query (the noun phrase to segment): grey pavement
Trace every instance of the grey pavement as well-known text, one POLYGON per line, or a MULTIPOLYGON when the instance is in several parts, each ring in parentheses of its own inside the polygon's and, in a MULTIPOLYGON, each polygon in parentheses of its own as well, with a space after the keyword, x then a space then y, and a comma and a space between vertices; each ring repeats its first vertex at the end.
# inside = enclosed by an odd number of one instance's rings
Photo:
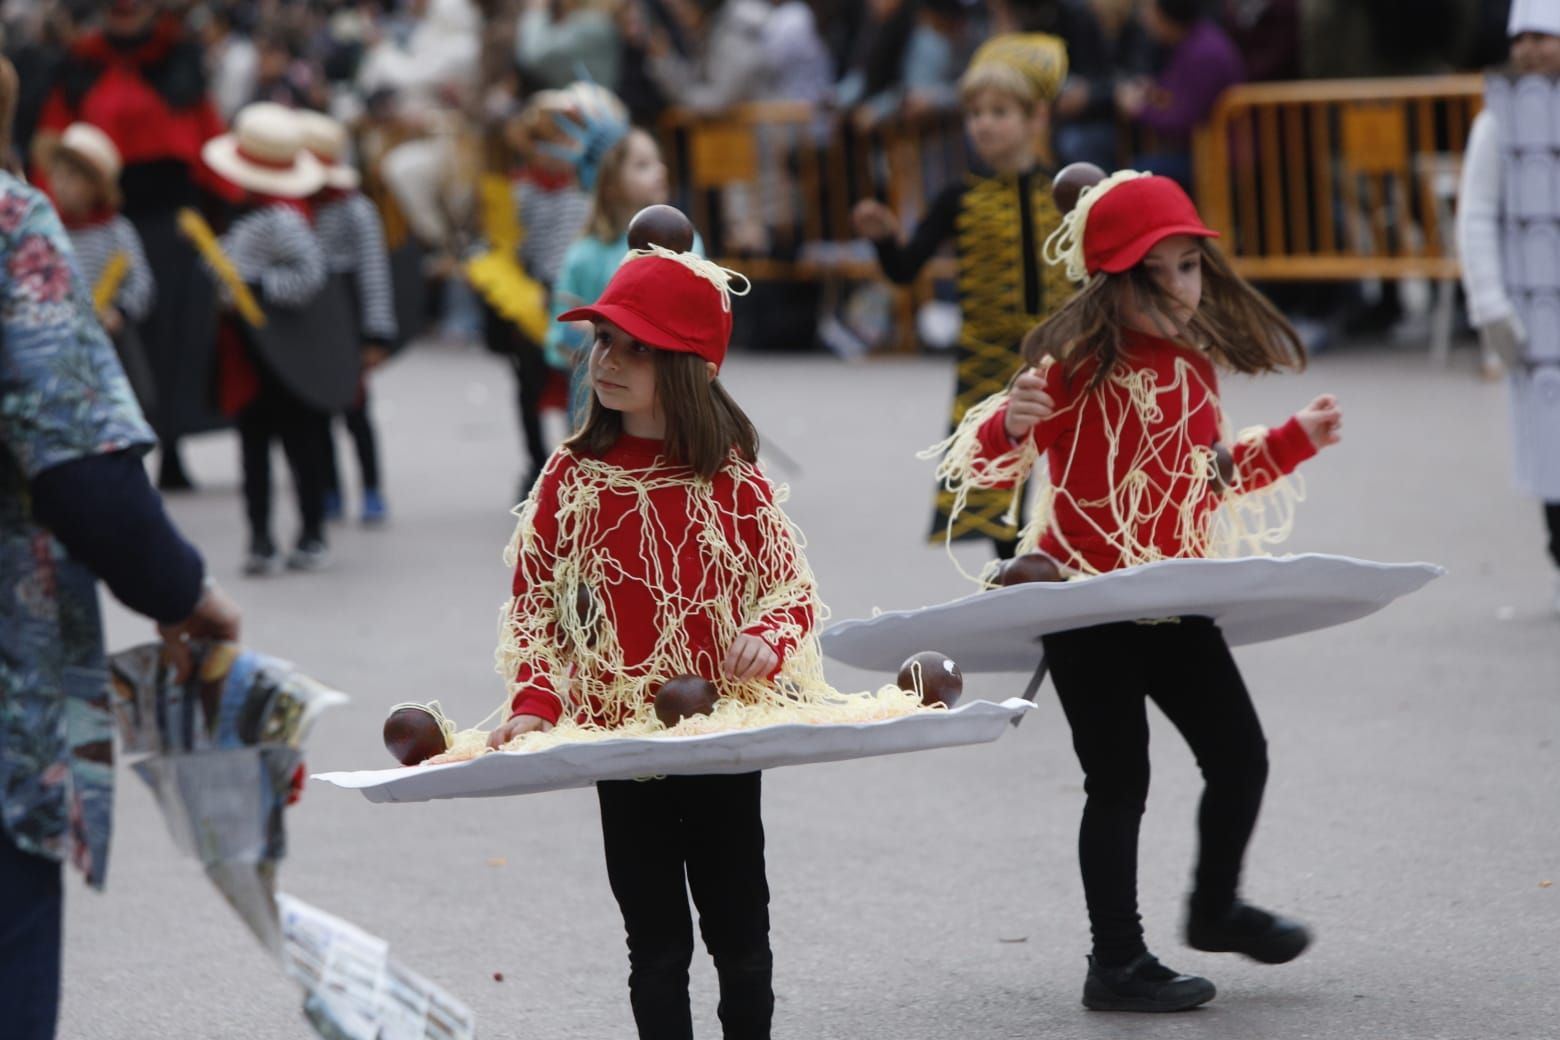
MULTIPOLYGON (((1319 391, 1336 391, 1346 408, 1345 441, 1305 467, 1308 496, 1289 548, 1445 564, 1449 576, 1366 621, 1236 652, 1269 734, 1273 774, 1247 871, 1248 896, 1308 920, 1319 940, 1299 962, 1277 968, 1187 950, 1178 939, 1199 782, 1190 754, 1161 716, 1154 716, 1154 784, 1142 834, 1141 899, 1151 947, 1171 966, 1214 978, 1220 997, 1201 1011, 1169 1017, 1089 1014, 1078 1003, 1088 939, 1074 849, 1082 786, 1064 722, 1047 685, 1031 718, 993 745, 771 771, 765 778, 779 1038, 1037 1038, 1538 1038, 1560 1036, 1560 637, 1538 506, 1510 489, 1504 390, 1474 378, 1467 363, 1434 371, 1418 351, 1384 348, 1324 355, 1304 374, 1228 381, 1225 401, 1236 425, 1279 421, 1319 391)), ((423 347, 375 378, 393 521, 386 530, 337 529, 332 572, 247 581, 236 574, 243 541, 234 438, 215 434, 189 446, 200 493, 171 501, 172 512, 246 610, 246 638, 351 693, 352 704, 322 719, 308 752, 314 770, 388 766, 379 727, 389 704, 438 697, 461 724, 474 723, 502 700, 491 657, 508 575, 501 562, 520 465, 508 369, 480 351, 423 347)), ((470 1002, 488 1039, 631 1037, 621 922, 606 883, 593 792, 377 806, 352 793, 314 784, 292 812, 281 887, 390 940, 393 955, 470 1002)), ((789 510, 809 535, 809 556, 836 618, 943 601, 968 591, 940 549, 924 544, 931 470, 912 453, 940 437, 952 374, 944 358, 844 364, 825 358, 734 356, 726 380, 766 433, 798 461, 789 510)), ((69 884, 63 1038, 307 1038, 299 997, 191 862, 175 852, 148 792, 122 769, 108 894, 69 884)), ((692 973, 698 1035, 716 1037, 714 974, 701 950, 692 973)), ((150 626, 111 604, 110 645, 142 642, 150 626)), ((966 697, 1017 694, 1024 676, 974 676, 966 697)), ((858 690, 887 678, 838 668, 835 685, 858 690)), ((291 531, 291 501, 283 495, 280 531, 291 531)))

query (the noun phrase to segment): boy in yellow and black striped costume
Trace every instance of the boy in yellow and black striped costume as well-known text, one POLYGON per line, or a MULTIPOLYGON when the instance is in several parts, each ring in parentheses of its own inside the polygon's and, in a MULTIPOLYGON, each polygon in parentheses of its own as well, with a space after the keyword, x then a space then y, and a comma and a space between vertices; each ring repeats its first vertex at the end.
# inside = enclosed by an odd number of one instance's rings
MULTIPOLYGON (((859 204, 854 213, 857 231, 874 242, 884 274, 895 283, 908 284, 946 240, 954 238, 963 322, 957 355, 957 383, 950 421, 951 430, 971 406, 1004 389, 1022 366, 1018 345, 1026 332, 1064 303, 1073 291, 1061 268, 1045 264, 1042 244, 1059 225, 1061 216, 1051 197, 1051 171, 1040 162, 1039 153, 1049 134, 1050 106, 1059 91, 1067 71, 1066 51, 1060 39, 1046 34, 1008 34, 991 39, 977 51, 959 84, 966 131, 986 174, 970 173, 938 194, 907 244, 901 243, 896 215, 872 199, 859 204)), ((975 491, 949 531, 952 493, 939 488, 931 539, 991 539, 1001 556, 1012 556, 1018 537, 1017 526, 1003 520, 1012 502, 1011 491, 975 491)))

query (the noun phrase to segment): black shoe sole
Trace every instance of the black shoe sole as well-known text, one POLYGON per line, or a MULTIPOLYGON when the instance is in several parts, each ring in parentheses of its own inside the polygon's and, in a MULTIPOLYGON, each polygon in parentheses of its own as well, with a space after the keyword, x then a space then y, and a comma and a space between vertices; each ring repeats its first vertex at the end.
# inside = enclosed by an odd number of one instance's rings
POLYGON ((1281 939, 1271 940, 1258 949, 1232 943, 1211 941, 1204 937, 1197 937, 1189 930, 1186 936, 1186 943, 1190 948, 1209 953, 1239 953, 1259 963, 1273 965, 1287 963, 1299 957, 1310 945, 1311 937, 1308 931, 1302 928, 1281 939))
POLYGON ((1086 984, 1082 1000, 1083 1006, 1089 1010, 1144 1013, 1170 1013, 1190 1010, 1207 1003, 1215 998, 1216 990, 1210 982, 1208 991, 1192 994, 1180 1001, 1157 1001, 1140 998, 1121 997, 1113 994, 1091 994, 1086 984))

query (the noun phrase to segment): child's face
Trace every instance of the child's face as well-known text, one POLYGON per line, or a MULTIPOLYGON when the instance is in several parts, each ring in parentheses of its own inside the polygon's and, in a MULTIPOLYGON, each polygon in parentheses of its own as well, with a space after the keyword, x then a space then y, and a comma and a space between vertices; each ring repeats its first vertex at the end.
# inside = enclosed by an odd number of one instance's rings
POLYGON ((622 197, 628 208, 634 211, 652 205, 665 203, 669 197, 668 171, 655 142, 646 132, 635 130, 628 136, 620 178, 622 197))
POLYGON ((595 337, 590 357, 590 378, 596 397, 602 406, 623 413, 625 417, 652 419, 657 416, 655 349, 635 340, 619 327, 604 320, 594 321, 595 337))
POLYGON ((964 106, 964 124, 976 153, 985 163, 1005 173, 1026 163, 1033 155, 1034 145, 1043 127, 1046 117, 1044 106, 1037 105, 1031 113, 1015 98, 1002 91, 987 89, 978 91, 967 99, 964 106))
MULTIPOLYGON (((1188 235, 1175 235, 1162 240, 1147 253, 1141 263, 1152 280, 1172 301, 1173 312, 1168 316, 1176 326, 1185 326, 1200 305, 1202 285, 1202 260, 1200 244, 1195 237, 1188 235)), ((1126 307, 1127 323, 1131 328, 1154 335, 1165 336, 1174 334, 1174 327, 1166 327, 1165 317, 1156 311, 1145 311, 1138 306, 1139 301, 1133 300, 1126 307)))
POLYGON ((78 216, 91 212, 96 202, 96 188, 92 181, 71 162, 56 160, 50 167, 49 175, 56 206, 63 215, 78 216))
POLYGON ((1512 39, 1510 49, 1512 63, 1520 74, 1560 75, 1560 36, 1533 32, 1525 32, 1512 39))

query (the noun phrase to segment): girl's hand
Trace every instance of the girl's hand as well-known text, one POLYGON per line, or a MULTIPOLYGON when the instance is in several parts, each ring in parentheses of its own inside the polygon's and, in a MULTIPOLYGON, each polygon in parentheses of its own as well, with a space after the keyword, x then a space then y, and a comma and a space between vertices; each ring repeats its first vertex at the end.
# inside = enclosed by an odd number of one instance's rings
POLYGON ((852 213, 853 224, 858 234, 872 241, 897 238, 899 231, 897 217, 888 207, 873 199, 865 199, 858 203, 852 213))
POLYGON ((1342 412, 1336 398, 1331 395, 1321 395, 1297 413, 1295 417, 1317 449, 1339 443, 1341 439, 1342 412))
POLYGON ((1019 375, 1011 391, 1004 422, 1004 428, 1010 440, 1016 444, 1025 439, 1037 424, 1051 417, 1055 410, 1055 403, 1045 389, 1045 378, 1033 367, 1019 375))
POLYGON ((553 728, 553 724, 538 716, 526 715, 516 715, 490 733, 486 745, 492 749, 498 749, 516 737, 528 732, 547 732, 553 728))
POLYGON ((744 634, 736 638, 729 649, 722 666, 724 672, 728 677, 739 680, 765 678, 776 669, 780 662, 778 655, 765 641, 754 635, 744 634))

